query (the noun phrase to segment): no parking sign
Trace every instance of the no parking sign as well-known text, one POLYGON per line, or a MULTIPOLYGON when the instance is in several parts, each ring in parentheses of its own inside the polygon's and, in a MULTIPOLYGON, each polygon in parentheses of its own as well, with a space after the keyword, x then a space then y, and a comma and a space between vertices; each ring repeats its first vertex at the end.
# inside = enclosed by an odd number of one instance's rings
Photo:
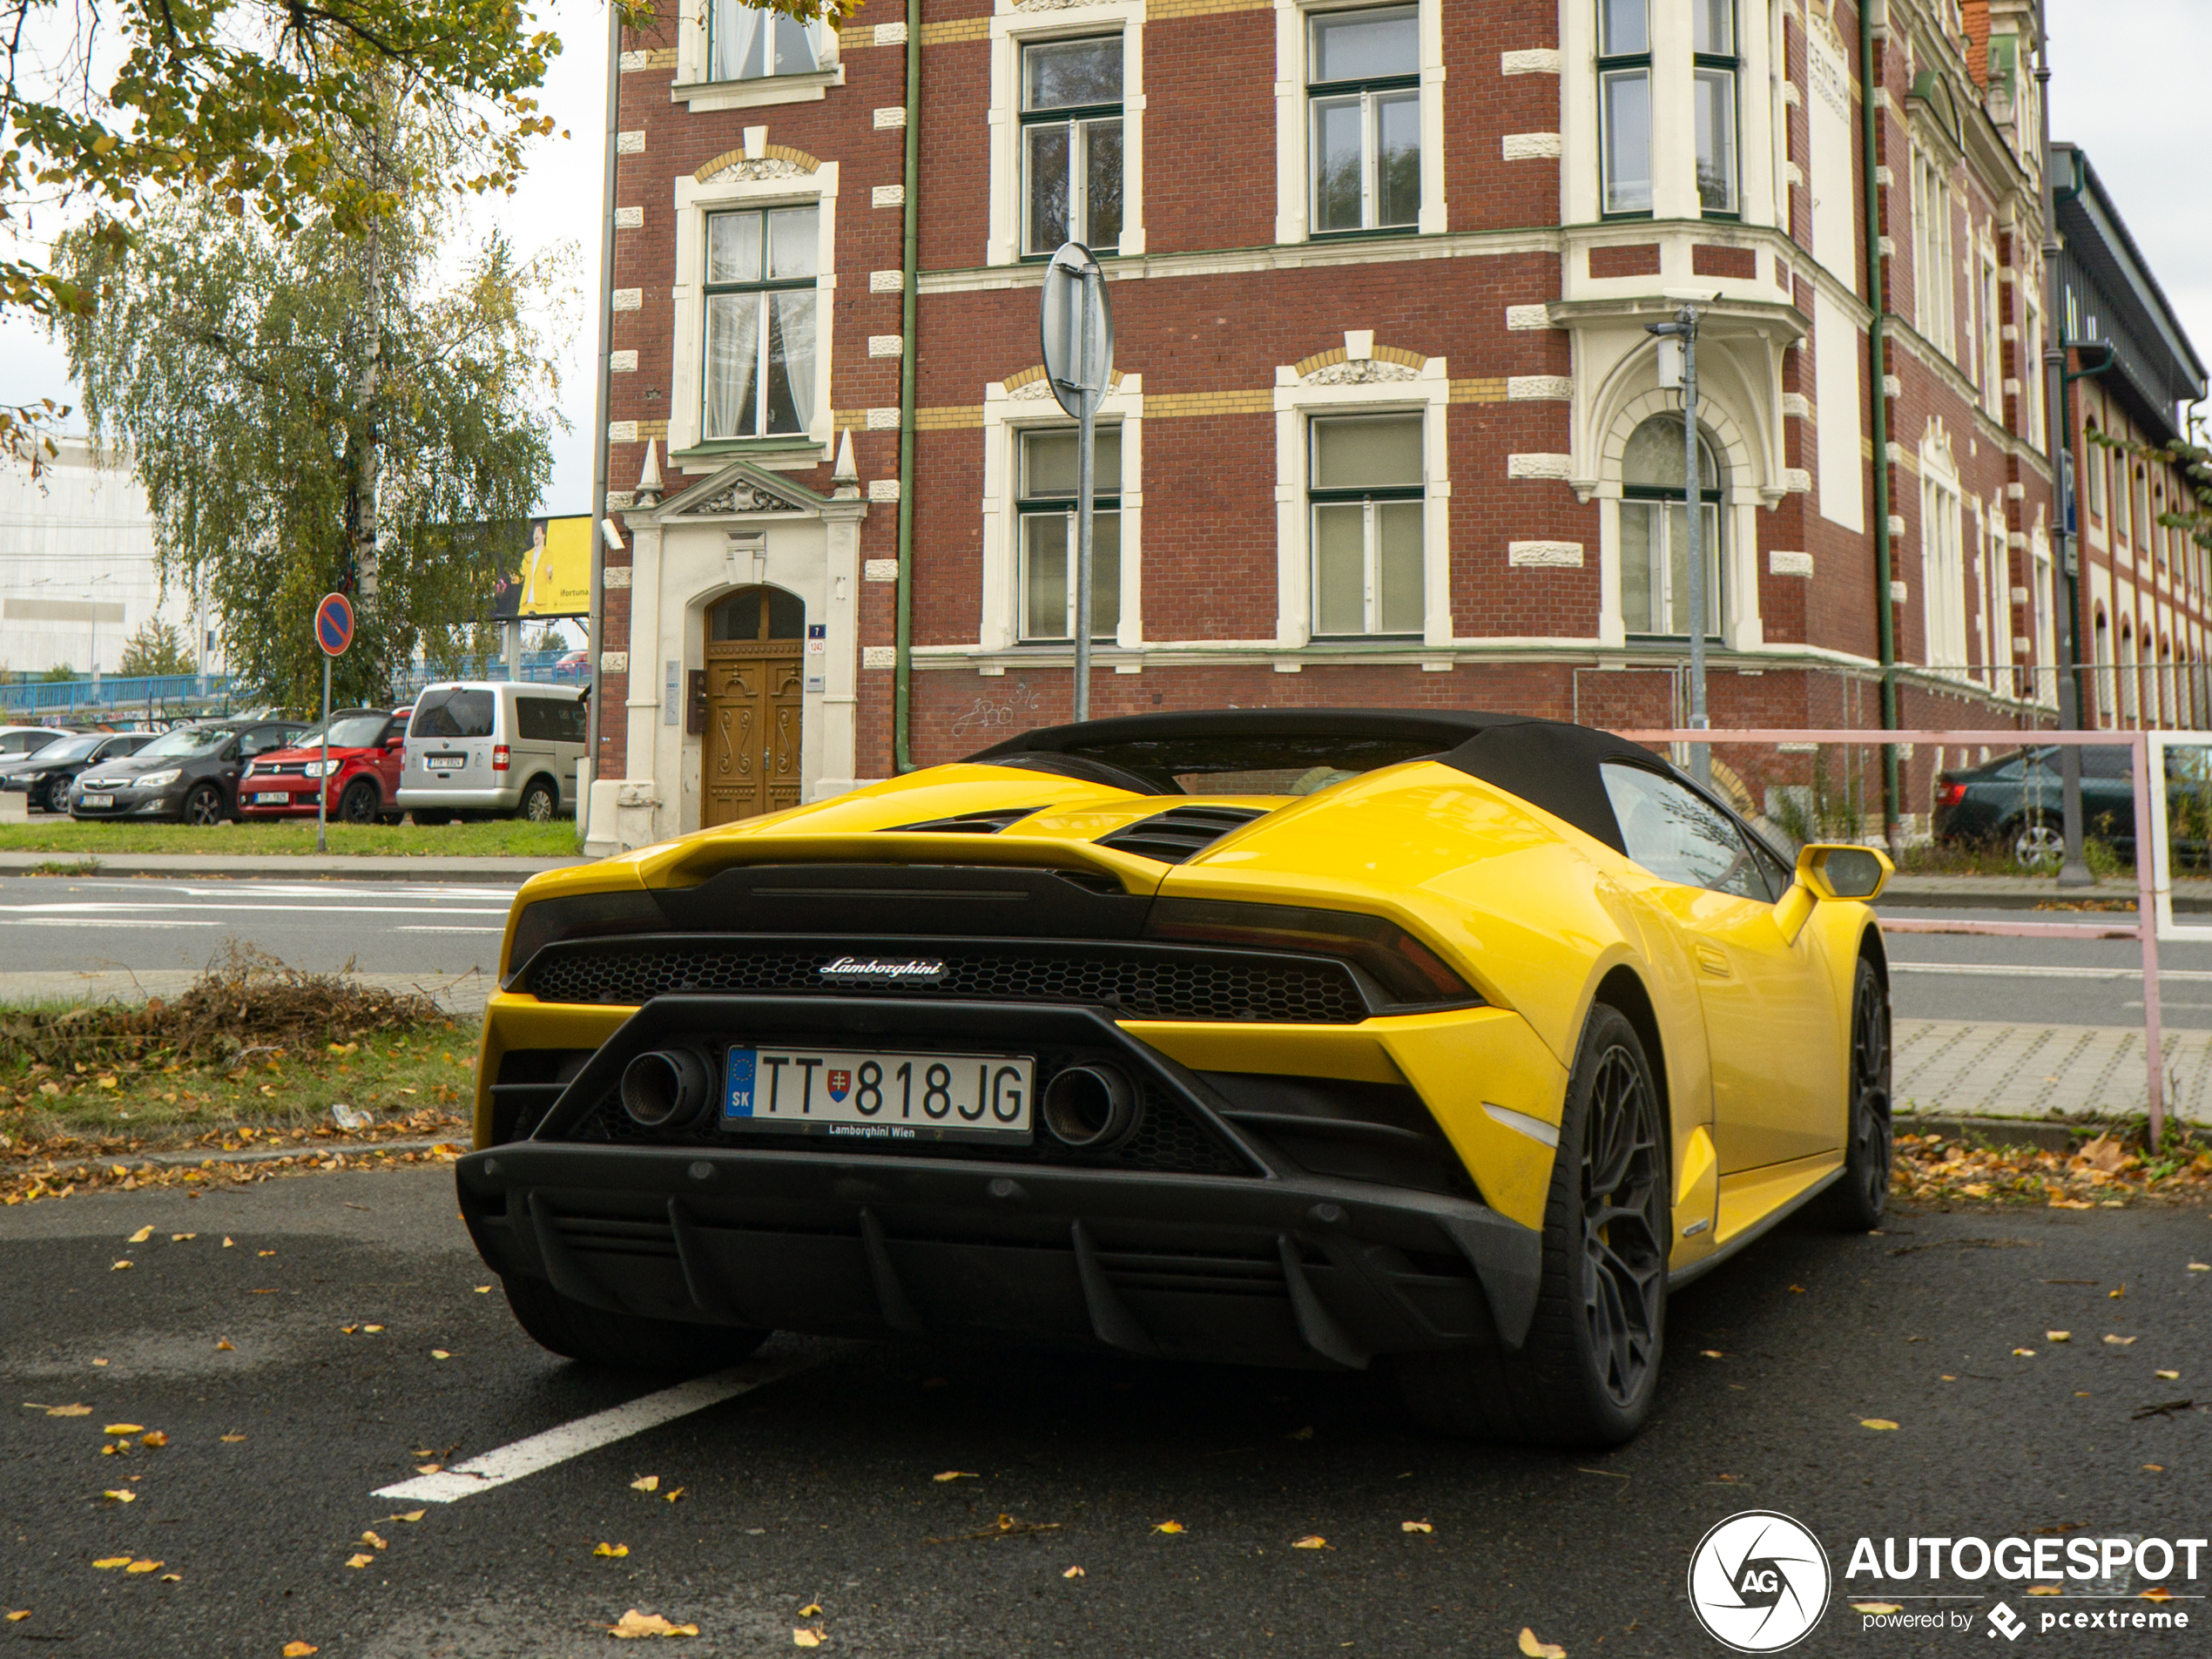
POLYGON ((326 595, 319 604, 314 617, 314 631, 318 645, 327 656, 334 658, 346 653, 353 638, 354 625, 354 610, 349 600, 343 594, 334 592, 326 595))

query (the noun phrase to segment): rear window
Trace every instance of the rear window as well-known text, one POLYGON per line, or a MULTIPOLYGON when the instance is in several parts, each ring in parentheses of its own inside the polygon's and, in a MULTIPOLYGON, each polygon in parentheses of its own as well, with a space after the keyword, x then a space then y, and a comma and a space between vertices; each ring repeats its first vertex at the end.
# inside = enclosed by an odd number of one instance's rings
POLYGON ((1073 746, 1063 752, 1008 754, 992 758, 986 764, 1050 772, 1066 770, 1072 761, 1078 774, 1135 776, 1159 792, 1198 795, 1306 795, 1362 773, 1436 752, 1434 739, 1350 736, 1251 735, 1203 736, 1073 746))
POLYGON ((586 740, 585 713, 582 702, 575 698, 519 697, 516 701, 518 740, 583 743, 586 740))
POLYGON ((429 690, 416 704, 409 735, 419 738, 456 739, 490 738, 493 734, 496 693, 489 690, 457 687, 429 690))

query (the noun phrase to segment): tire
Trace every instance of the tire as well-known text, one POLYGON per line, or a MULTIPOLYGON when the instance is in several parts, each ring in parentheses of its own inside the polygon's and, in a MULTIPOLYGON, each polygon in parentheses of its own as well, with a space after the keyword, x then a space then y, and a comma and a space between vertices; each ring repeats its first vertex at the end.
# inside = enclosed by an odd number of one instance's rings
POLYGON ((187 824, 208 827, 224 821, 226 816, 220 791, 213 784, 202 784, 192 788, 185 798, 182 809, 182 820, 187 824))
POLYGON ((551 822, 558 813, 558 795, 556 787, 541 777, 533 779, 526 787, 518 805, 516 815, 523 819, 536 823, 551 822))
POLYGON ((586 1365, 664 1374, 691 1374, 732 1365, 752 1354, 772 1333, 762 1330, 657 1319, 588 1308, 559 1293, 546 1280, 515 1276, 502 1281, 511 1310, 527 1334, 549 1351, 586 1365))
POLYGON ((374 779, 360 779, 347 787, 341 799, 338 816, 343 821, 350 824, 365 825, 376 823, 381 802, 381 791, 374 779))
POLYGON ((452 823, 455 814, 449 810, 419 808, 411 809, 410 815, 417 826, 442 826, 452 823))
POLYGON ((2014 865, 2027 870, 2054 869, 2062 862, 2065 850, 2062 830, 2039 812, 2012 821, 2000 834, 2009 845, 2014 865))
POLYGON ((1411 1414, 1424 1428, 1458 1436, 1559 1447, 1602 1447, 1620 1444, 1635 1435, 1650 1408, 1663 1347, 1667 1261, 1672 1234, 1666 1130, 1649 1064, 1636 1031, 1618 1010, 1599 1004, 1588 1017, 1569 1083, 1545 1217, 1540 1297, 1526 1341, 1519 1352, 1453 1352, 1407 1356, 1398 1362, 1399 1391, 1411 1414))
POLYGON ((1847 1079, 1851 1096, 1844 1173, 1817 1199, 1817 1217, 1840 1231, 1865 1232, 1879 1226, 1885 1213, 1893 1154, 1891 1019, 1888 993, 1872 964, 1862 956, 1856 967, 1847 1079))
POLYGON ((60 779, 48 779, 31 796, 27 804, 30 808, 50 813, 66 812, 67 781, 60 779))

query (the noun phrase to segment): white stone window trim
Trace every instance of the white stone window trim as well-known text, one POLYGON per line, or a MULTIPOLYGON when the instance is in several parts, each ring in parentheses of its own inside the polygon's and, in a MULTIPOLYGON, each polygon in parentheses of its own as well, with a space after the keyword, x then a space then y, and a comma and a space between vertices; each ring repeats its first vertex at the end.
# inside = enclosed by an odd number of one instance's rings
MULTIPOLYGON (((1318 12, 1373 9, 1399 0, 1274 0, 1278 25, 1276 96, 1278 205, 1275 240, 1281 245, 1312 240, 1310 225, 1312 187, 1309 168, 1308 74, 1309 18, 1318 12)), ((1447 228, 1443 84, 1447 75, 1442 37, 1442 0, 1418 0, 1422 186, 1415 233, 1440 234, 1447 228)))
MULTIPOLYGON (((781 206, 818 206, 816 390, 814 414, 806 436, 828 452, 834 440, 831 392, 836 275, 835 246, 839 163, 825 162, 813 174, 757 179, 713 179, 702 182, 687 174, 676 179, 672 191, 676 223, 668 443, 671 454, 695 448, 702 442, 705 262, 707 219, 714 212, 729 209, 781 206)), ((686 471, 711 470, 722 458, 688 464, 686 471)))
MULTIPOLYGON (((1361 383, 1328 384, 1301 381, 1291 366, 1278 366, 1273 401, 1277 430, 1278 596, 1277 649, 1300 650, 1312 643, 1312 513, 1309 496, 1312 418, 1317 415, 1401 412, 1423 414, 1424 495, 1423 499, 1424 610, 1421 645, 1442 646, 1453 644, 1450 581, 1450 484, 1447 424, 1450 390, 1447 359, 1431 356, 1411 379, 1379 379, 1361 383)), ((1387 650, 1393 637, 1379 636, 1374 645, 1387 650)))
POLYGON ((679 0, 676 71, 670 87, 670 102, 687 106, 694 113, 823 100, 828 89, 846 84, 838 32, 819 19, 807 25, 815 50, 818 68, 811 72, 738 80, 707 80, 708 9, 712 0, 679 0))
POLYGON ((1920 471, 1919 524, 1924 664, 1964 683, 1974 661, 1971 623, 1976 609, 1968 604, 1966 590, 1970 570, 1966 516, 1967 502, 1947 434, 1933 422, 1917 451, 1920 471), (1935 531, 1949 529, 1948 538, 1932 537, 1935 531))
MULTIPOLYGON (((1010 395, 998 381, 985 386, 983 410, 984 480, 981 505, 981 589, 977 648, 986 651, 1012 650, 1023 645, 1020 634, 1019 450, 1021 435, 1029 430, 1069 427, 1073 424, 1051 395, 1023 395, 1043 383, 1034 380, 1010 395)), ((1123 374, 1102 404, 1096 425, 1118 427, 1120 440, 1120 615, 1115 641, 1116 649, 1137 649, 1143 644, 1143 393, 1141 374, 1123 374)))
POLYGON ((1123 42, 1123 228, 1117 247, 1092 249, 1101 256, 1136 256, 1146 252, 1143 223, 1143 37, 1146 0, 1089 0, 1043 10, 1019 11, 1011 0, 997 0, 997 10, 990 19, 989 215, 984 264, 992 266, 1022 263, 1022 47, 1032 43, 1120 33, 1123 42))
MULTIPOLYGON (((1759 608, 1758 511, 1770 502, 1759 483, 1758 449, 1724 399, 1704 388, 1700 398, 1700 425, 1723 470, 1723 591, 1720 633, 1724 649, 1751 652, 1764 648, 1763 617, 1759 608)), ((1623 498, 1622 464, 1628 440, 1645 420, 1656 415, 1682 415, 1678 394, 1653 388, 1615 406, 1598 438, 1600 480, 1589 493, 1600 508, 1599 567, 1601 575, 1598 641, 1601 646, 1626 647, 1627 638, 1622 601, 1621 509, 1623 498)))

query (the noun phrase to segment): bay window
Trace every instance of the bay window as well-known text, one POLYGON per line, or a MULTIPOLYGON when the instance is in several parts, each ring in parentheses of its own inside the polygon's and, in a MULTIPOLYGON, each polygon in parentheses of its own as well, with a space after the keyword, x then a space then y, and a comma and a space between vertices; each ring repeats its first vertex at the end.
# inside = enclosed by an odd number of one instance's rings
POLYGON ((1738 212, 1737 138, 1738 61, 1733 0, 1692 0, 1694 72, 1693 123, 1696 145, 1696 174, 1701 208, 1708 213, 1733 215, 1738 212))

